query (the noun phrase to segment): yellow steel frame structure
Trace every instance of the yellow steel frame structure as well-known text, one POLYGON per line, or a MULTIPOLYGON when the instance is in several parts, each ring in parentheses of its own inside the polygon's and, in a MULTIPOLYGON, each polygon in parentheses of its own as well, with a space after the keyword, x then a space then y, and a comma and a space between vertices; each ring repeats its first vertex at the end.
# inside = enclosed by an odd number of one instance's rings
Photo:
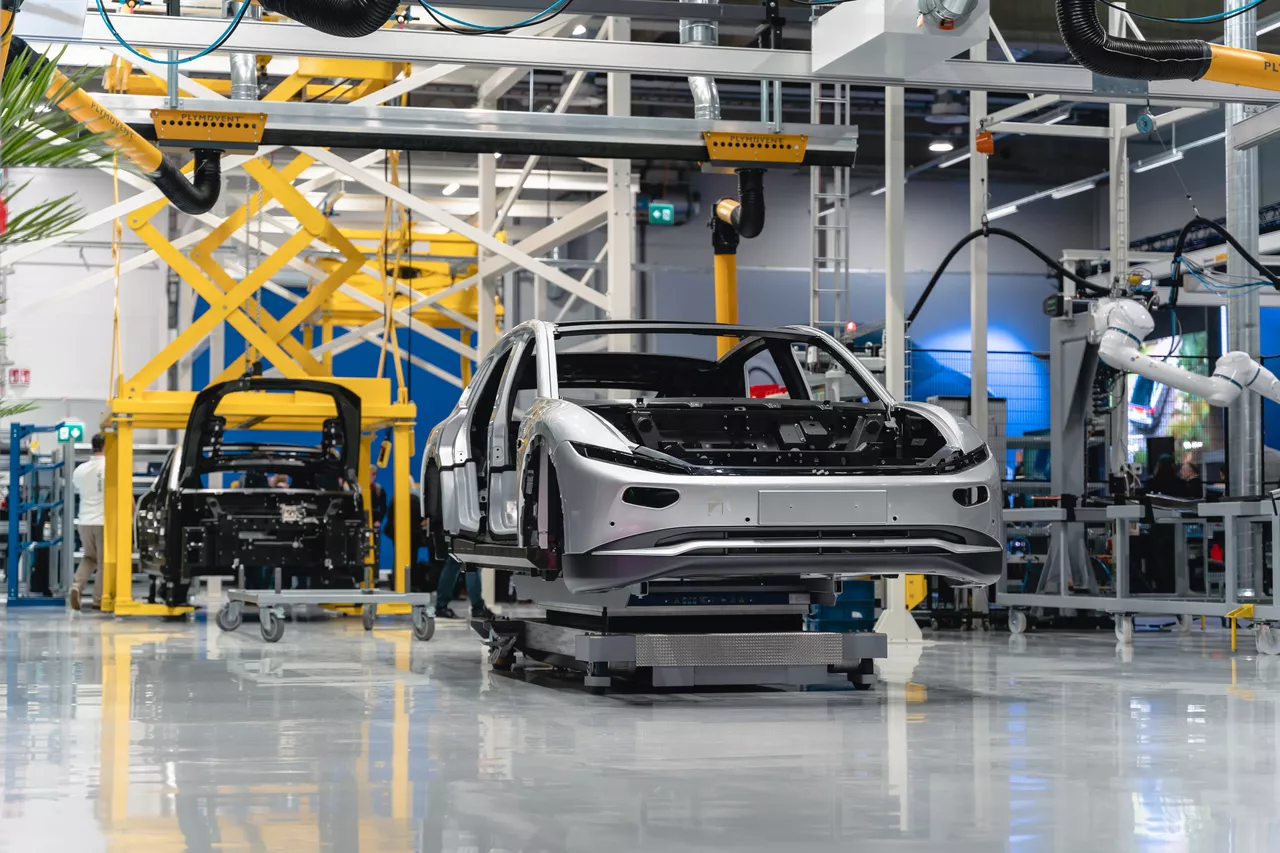
MULTIPOLYGON (((279 83, 263 100, 277 102, 298 99, 331 102, 349 102, 385 88, 401 74, 409 72, 409 64, 375 60, 339 59, 318 57, 301 57, 298 61, 298 70, 279 83), (334 85, 315 81, 329 79, 341 81, 334 85)), ((109 91, 154 96, 167 94, 167 83, 165 79, 121 57, 114 57, 104 73, 103 85, 109 91)), ((223 96, 230 96, 230 79, 192 78, 193 82, 223 96)), ((262 74, 270 56, 258 56, 259 69, 262 74)), ((180 87, 180 94, 185 97, 196 97, 196 93, 180 87)))
MULTIPOLYGON (((243 166, 264 188, 193 248, 188 259, 150 222, 168 203, 160 200, 135 212, 128 220, 129 227, 209 305, 208 309, 155 357, 131 377, 118 376, 105 416, 107 476, 105 496, 109 520, 104 534, 104 599, 101 609, 121 615, 179 615, 192 609, 135 601, 132 597, 133 499, 133 438, 135 429, 184 429, 196 396, 193 392, 149 391, 149 387, 223 322, 242 334, 253 353, 246 353, 246 362, 256 353, 291 378, 327 378, 357 393, 362 400, 361 490, 368 495, 372 434, 390 427, 393 437, 394 495, 410 496, 409 462, 413 454, 413 427, 417 412, 402 386, 398 400, 392 400, 389 378, 332 378, 327 364, 315 359, 293 332, 330 302, 339 288, 369 259, 291 184, 312 163, 304 154, 279 170, 262 158, 243 166), (212 260, 213 251, 265 205, 269 197, 278 201, 297 219, 302 228, 238 282, 212 260), (261 310, 251 313, 245 307, 272 277, 317 240, 338 250, 343 260, 282 318, 261 310)), ((312 395, 237 395, 226 399, 219 410, 244 428, 315 430, 332 414, 332 403, 312 395)), ((395 533, 395 589, 404 592, 412 559, 409 500, 396 500, 393 505, 395 533)), ((225 369, 213 382, 230 381, 245 372, 238 362, 225 369)))

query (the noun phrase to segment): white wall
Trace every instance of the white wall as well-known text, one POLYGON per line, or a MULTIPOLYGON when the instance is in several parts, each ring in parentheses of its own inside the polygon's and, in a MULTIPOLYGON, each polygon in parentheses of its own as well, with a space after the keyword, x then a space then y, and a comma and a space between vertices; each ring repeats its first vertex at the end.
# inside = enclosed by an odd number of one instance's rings
MULTIPOLYGON (((54 422, 69 414, 96 425, 108 394, 113 332, 114 284, 110 280, 66 298, 58 298, 58 292, 112 266, 110 248, 78 248, 64 245, 45 251, 9 267, 7 279, 8 297, 3 319, 9 358, 16 366, 32 369, 31 387, 6 389, 6 397, 38 401, 42 410, 23 416, 24 421, 54 422)), ((144 365, 163 345, 167 312, 165 289, 166 266, 157 263, 122 276, 120 298, 122 367, 126 377, 144 365)), ((18 182, 35 177, 18 201, 47 199, 74 192, 86 213, 112 204, 112 178, 97 170, 78 170, 43 170, 27 174, 13 169, 10 177, 18 182)), ((108 224, 72 238, 76 242, 110 243, 111 230, 108 224)), ((126 259, 145 249, 125 223, 126 259)), ((128 198, 135 190, 122 184, 121 197, 128 198)), ((162 232, 165 226, 163 212, 157 219, 162 232)))

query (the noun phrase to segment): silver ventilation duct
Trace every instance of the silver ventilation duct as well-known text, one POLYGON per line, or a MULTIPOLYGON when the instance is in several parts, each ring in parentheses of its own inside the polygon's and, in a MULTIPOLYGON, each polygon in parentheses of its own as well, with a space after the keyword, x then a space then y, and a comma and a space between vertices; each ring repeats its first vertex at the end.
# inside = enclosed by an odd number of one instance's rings
MULTIPOLYGON (((695 103, 695 118, 700 119, 719 120, 721 113, 719 93, 714 77, 689 77, 689 84, 695 103)), ((714 46, 718 44, 718 22, 710 19, 681 19, 680 24, 680 44, 688 44, 714 46)), ((718 0, 680 0, 681 3, 712 5, 718 4, 718 0)))

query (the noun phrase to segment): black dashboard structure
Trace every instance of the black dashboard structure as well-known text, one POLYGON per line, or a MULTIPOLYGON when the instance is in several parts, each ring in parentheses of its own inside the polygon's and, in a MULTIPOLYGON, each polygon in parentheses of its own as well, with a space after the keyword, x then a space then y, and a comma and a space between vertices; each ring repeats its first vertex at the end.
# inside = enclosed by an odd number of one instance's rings
POLYGON ((152 489, 138 500, 135 535, 144 570, 153 577, 152 598, 174 607, 186 604, 192 580, 205 575, 236 575, 243 568, 247 587, 273 586, 275 570, 280 570, 284 588, 354 589, 362 582, 371 539, 364 511, 357 470, 361 431, 360 398, 349 390, 327 382, 283 379, 246 378, 209 387, 197 395, 182 444, 169 455, 152 489), (318 438, 299 432, 312 442, 297 444, 239 441, 241 432, 270 423, 266 416, 231 424, 218 410, 226 396, 246 392, 270 394, 315 393, 333 399, 336 416, 325 419, 318 438), (222 475, 223 488, 210 487, 210 476, 222 475))

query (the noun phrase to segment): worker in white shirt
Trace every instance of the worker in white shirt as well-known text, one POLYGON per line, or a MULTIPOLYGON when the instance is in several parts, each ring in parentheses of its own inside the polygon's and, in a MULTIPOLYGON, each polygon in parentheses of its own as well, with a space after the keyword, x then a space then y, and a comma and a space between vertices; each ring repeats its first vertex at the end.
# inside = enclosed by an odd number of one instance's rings
POLYGON ((90 460, 77 467, 73 475, 74 490, 79 497, 79 513, 76 521, 83 549, 83 556, 76 572, 70 594, 70 603, 73 610, 81 611, 82 593, 90 578, 94 577, 94 603, 100 607, 103 595, 103 579, 102 564, 105 518, 105 437, 100 433, 94 435, 91 441, 93 455, 90 460))

